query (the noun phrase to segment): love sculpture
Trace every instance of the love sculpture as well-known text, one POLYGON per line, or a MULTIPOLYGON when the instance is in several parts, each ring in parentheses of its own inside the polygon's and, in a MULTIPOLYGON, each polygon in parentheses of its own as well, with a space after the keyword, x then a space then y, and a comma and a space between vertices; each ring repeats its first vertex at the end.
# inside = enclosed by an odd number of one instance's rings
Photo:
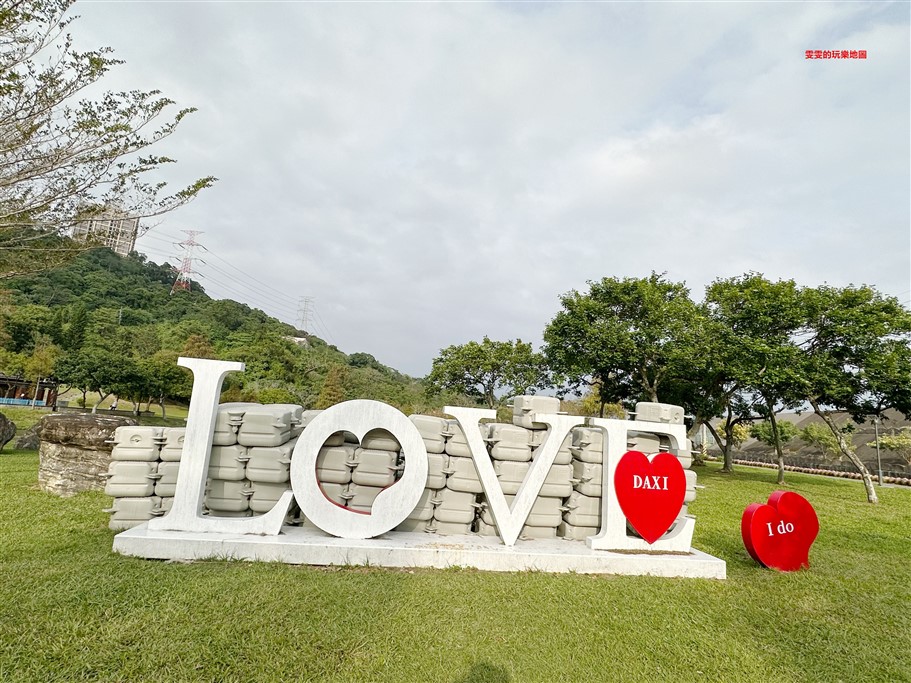
POLYGON ((162 559, 196 559, 208 557, 229 557, 312 564, 367 564, 398 567, 433 567, 466 566, 492 570, 537 570, 725 578, 725 562, 690 547, 696 520, 688 515, 673 525, 682 506, 685 478, 677 457, 663 452, 650 458, 638 452, 625 453, 629 431, 666 435, 676 450, 686 446, 686 430, 682 424, 577 417, 558 414, 534 414, 533 421, 548 425, 547 435, 511 504, 504 495, 481 434, 480 421, 496 419, 495 410, 445 407, 463 431, 500 538, 473 536, 438 536, 392 530, 409 516, 423 494, 428 474, 427 452, 418 429, 402 412, 377 401, 356 400, 338 404, 315 416, 298 439, 291 461, 291 490, 284 493, 269 512, 256 517, 232 518, 201 514, 221 386, 227 373, 245 370, 242 363, 180 357, 178 364, 193 371, 194 379, 183 450, 171 511, 116 536, 113 549, 123 554, 162 559), (559 539, 519 541, 519 536, 563 442, 574 426, 600 427, 604 435, 602 512, 600 531, 583 543, 559 539), (378 494, 368 515, 342 507, 325 497, 315 474, 319 450, 330 436, 344 430, 360 438, 375 428, 388 431, 401 445, 406 464, 401 479, 378 494), (294 499, 308 520, 323 531, 283 525, 294 499), (627 521, 639 535, 627 532, 627 521))

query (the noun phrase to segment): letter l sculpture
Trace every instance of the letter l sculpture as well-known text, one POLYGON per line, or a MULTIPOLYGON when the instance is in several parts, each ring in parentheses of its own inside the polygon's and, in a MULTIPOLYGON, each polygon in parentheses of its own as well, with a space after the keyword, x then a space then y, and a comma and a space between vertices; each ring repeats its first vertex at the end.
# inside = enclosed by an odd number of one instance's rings
POLYGON ((220 518, 201 515, 221 386, 226 375, 233 371, 244 371, 244 363, 180 357, 177 364, 192 370, 194 378, 185 437, 172 508, 165 516, 151 519, 148 523, 148 530, 159 531, 213 532, 235 534, 278 535, 293 498, 292 491, 285 492, 269 512, 261 516, 249 518, 220 518))

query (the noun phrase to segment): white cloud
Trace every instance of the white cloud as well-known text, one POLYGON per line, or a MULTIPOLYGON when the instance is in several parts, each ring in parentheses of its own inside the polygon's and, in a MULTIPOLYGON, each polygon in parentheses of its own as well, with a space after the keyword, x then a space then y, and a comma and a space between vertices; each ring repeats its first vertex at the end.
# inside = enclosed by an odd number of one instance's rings
MULTIPOLYGON (((178 161, 174 181, 212 173, 222 178, 218 186, 163 222, 160 233, 201 228, 206 247, 284 293, 272 309, 290 321, 297 296, 315 296, 322 326, 346 352, 363 350, 408 373, 423 374, 440 347, 482 337, 537 339, 559 306, 558 295, 602 276, 642 276, 654 269, 688 282, 697 297, 712 279, 754 270, 808 284, 866 282, 910 300, 909 167, 909 36, 906 6, 876 4, 417 4, 83 3, 74 30, 87 45, 110 43, 127 63, 110 76, 115 87, 160 87, 168 96, 200 108, 166 145, 178 161), (804 60, 804 49, 867 49, 868 60, 804 60)), ((239 298, 211 282, 210 292, 239 298)))

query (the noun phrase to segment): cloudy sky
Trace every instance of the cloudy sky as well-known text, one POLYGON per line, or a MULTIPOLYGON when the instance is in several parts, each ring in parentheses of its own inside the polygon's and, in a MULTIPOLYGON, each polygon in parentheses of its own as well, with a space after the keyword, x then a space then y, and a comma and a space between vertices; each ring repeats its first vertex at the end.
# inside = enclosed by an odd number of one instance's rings
POLYGON ((165 177, 177 185, 211 173, 221 180, 194 202, 165 218, 138 243, 152 260, 174 259, 183 230, 202 230, 198 277, 212 296, 241 300, 294 324, 300 297, 311 297, 310 330, 348 352, 364 351, 409 374, 424 375, 441 347, 488 337, 540 341, 542 330, 559 308, 559 295, 606 276, 646 276, 653 270, 687 283, 697 300, 711 280, 754 271, 807 284, 869 284, 911 303, 911 5, 900 3, 492 3, 81 2, 73 32, 82 48, 109 44, 125 62, 105 79, 111 89, 159 89, 182 105, 199 108, 159 150, 179 160, 165 177), (805 59, 805 51, 866 49, 867 59, 805 59))

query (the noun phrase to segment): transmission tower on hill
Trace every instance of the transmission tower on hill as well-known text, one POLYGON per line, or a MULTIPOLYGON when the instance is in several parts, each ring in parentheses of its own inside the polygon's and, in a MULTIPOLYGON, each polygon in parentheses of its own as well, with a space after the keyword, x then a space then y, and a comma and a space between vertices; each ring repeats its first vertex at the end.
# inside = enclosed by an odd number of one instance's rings
POLYGON ((300 297, 298 304, 298 321, 299 329, 305 332, 309 332, 311 310, 312 310, 313 297, 300 297))
POLYGON ((194 239, 203 232, 202 231, 182 230, 189 236, 184 240, 177 244, 185 251, 177 275, 170 292, 172 295, 178 290, 182 290, 189 291, 191 287, 190 275, 194 274, 193 267, 194 258, 193 253, 195 247, 202 246, 194 239))

